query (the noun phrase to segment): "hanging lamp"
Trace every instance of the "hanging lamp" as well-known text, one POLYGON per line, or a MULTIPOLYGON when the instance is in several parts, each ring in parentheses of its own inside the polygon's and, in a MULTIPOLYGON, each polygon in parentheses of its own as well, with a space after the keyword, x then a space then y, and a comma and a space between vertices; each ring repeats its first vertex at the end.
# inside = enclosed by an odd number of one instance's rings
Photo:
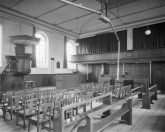
POLYGON ((148 29, 149 25, 148 27, 149 23, 148 25, 148 0, 147 1, 147 30, 145 32, 146 35, 150 35, 151 34, 151 30, 148 29))

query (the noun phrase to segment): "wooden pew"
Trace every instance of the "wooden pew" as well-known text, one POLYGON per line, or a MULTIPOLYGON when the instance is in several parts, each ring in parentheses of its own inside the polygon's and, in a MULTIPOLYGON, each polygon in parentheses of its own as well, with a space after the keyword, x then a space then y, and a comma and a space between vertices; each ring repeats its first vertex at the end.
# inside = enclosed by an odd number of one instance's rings
MULTIPOLYGON (((148 108, 145 102, 146 98, 145 99, 146 91, 147 91, 145 86, 144 88, 142 84, 141 86, 139 86, 131 90, 132 94, 132 97, 137 95, 139 96, 137 97, 142 99, 142 108, 147 109, 148 109, 148 108)), ((134 97, 133 99, 135 99, 134 97)))
MULTIPOLYGON (((111 123, 117 118, 121 117, 121 119, 125 121, 130 125, 132 124, 132 100, 130 96, 128 98, 128 95, 125 99, 119 100, 113 104, 112 103, 112 92, 108 92, 110 93, 103 93, 102 95, 95 97, 94 98, 79 102, 79 103, 72 104, 65 107, 60 107, 58 111, 59 111, 58 118, 55 118, 54 120, 53 127, 53 131, 56 132, 64 132, 65 128, 72 124, 76 124, 75 126, 79 126, 77 124, 79 124, 84 120, 86 121, 86 125, 82 127, 78 127, 78 128, 77 132, 94 132, 99 131, 103 129, 111 123), (70 109, 86 104, 92 101, 96 101, 97 100, 103 100, 103 104, 100 105, 94 108, 84 112, 80 114, 78 114, 67 119, 65 119, 65 112, 70 109), (96 125, 93 121, 95 116, 99 115, 103 115, 102 114, 104 115, 100 117, 105 117, 97 124, 96 125), (117 105, 122 105, 122 107, 120 109, 113 113, 111 113, 111 109, 116 106, 119 106, 117 105)), ((74 130, 72 129, 70 132, 71 132, 74 130)), ((74 129, 77 127, 73 127, 74 129)))
POLYGON ((145 92, 144 97, 143 106, 145 106, 145 108, 150 109, 151 108, 150 104, 153 104, 153 100, 158 100, 157 97, 157 85, 158 84, 154 85, 148 88, 146 88, 146 94, 145 92))
MULTIPOLYGON (((64 132, 65 127, 66 127, 75 123, 79 123, 80 122, 87 117, 87 114, 92 113, 92 112, 110 105, 112 103, 111 100, 112 93, 110 92, 111 93, 104 94, 100 96, 99 96, 89 99, 76 103, 62 107, 58 107, 58 113, 59 111, 58 116, 59 114, 58 118, 54 118, 53 127, 53 132, 64 132), (99 100, 102 99, 103 99, 103 104, 99 106, 84 112, 80 114, 74 115, 71 117, 67 119, 65 119, 65 112, 69 110, 77 107, 81 107, 81 106, 89 103, 93 101, 99 100)), ((109 111, 109 115, 110 113, 110 111, 108 110, 106 111, 109 111)))
POLYGON ((87 114, 86 121, 86 125, 84 126, 80 126, 77 131, 78 132, 99 132, 101 131, 115 120, 120 117, 121 117, 121 120, 127 122, 128 125, 132 125, 132 101, 131 97, 126 97, 128 98, 123 99, 118 102, 111 105, 106 105, 99 109, 93 110, 92 112, 88 113, 87 114), (99 115, 113 108, 118 105, 122 105, 122 107, 118 110, 117 110, 113 113, 111 113, 107 116, 101 120, 96 122, 94 118, 98 115, 99 115))

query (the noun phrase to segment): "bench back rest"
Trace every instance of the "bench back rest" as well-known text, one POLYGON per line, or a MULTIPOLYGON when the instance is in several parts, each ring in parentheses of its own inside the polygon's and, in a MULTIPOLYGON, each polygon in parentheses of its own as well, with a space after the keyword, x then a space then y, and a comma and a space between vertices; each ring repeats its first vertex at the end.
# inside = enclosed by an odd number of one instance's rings
MULTIPOLYGON (((112 94, 113 93, 106 93, 108 94, 103 94, 103 95, 92 98, 90 97, 93 97, 89 94, 90 95, 84 95, 84 96, 79 98, 78 102, 73 103, 69 105, 66 105, 62 107, 59 107, 59 114, 58 115, 60 116, 58 117, 62 124, 60 125, 64 125, 62 127, 66 124, 64 124, 65 121, 64 112, 70 109, 72 109, 83 105, 92 102, 90 101, 95 101, 100 99, 103 98, 110 96, 111 98, 112 94)), ((72 98, 71 100, 67 100, 70 102, 71 102, 72 98)), ((83 112, 82 114, 84 114, 83 112)))
POLYGON ((131 89, 131 93, 132 92, 131 94, 136 94, 136 93, 140 94, 138 93, 143 93, 143 85, 142 85, 140 86, 139 86, 135 88, 131 89))

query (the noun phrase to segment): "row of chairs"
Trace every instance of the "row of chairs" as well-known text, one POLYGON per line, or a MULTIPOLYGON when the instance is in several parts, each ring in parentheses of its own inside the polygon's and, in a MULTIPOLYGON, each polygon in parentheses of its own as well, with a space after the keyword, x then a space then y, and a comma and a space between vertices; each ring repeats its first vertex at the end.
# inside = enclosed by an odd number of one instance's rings
MULTIPOLYGON (((5 118, 5 114, 6 112, 10 112, 11 116, 11 120, 14 113, 16 116, 16 124, 19 125, 18 122, 18 117, 21 117, 23 120, 23 127, 25 130, 25 119, 28 119, 29 123, 28 129, 30 132, 30 124, 32 123, 36 123, 37 125, 37 130, 39 130, 39 124, 42 124, 42 128, 45 128, 44 123, 45 121, 49 121, 49 129, 51 129, 51 119, 58 115, 58 108, 85 100, 91 98, 95 95, 98 96, 105 93, 112 91, 110 90, 116 89, 116 91, 114 90, 115 96, 114 96, 117 101, 118 97, 117 93, 121 93, 121 87, 119 91, 115 86, 111 86, 108 84, 97 84, 92 83, 88 84, 84 84, 82 85, 78 88, 67 91, 68 90, 44 90, 40 91, 36 90, 27 91, 23 91, 15 93, 7 93, 4 98, 4 105, 3 110, 4 114, 4 120, 5 118), (85 89, 81 87, 85 85, 85 89)), ((72 114, 77 114, 79 108, 76 108, 66 111, 65 118, 69 118, 71 113, 72 114)), ((87 106, 83 106, 85 112, 85 107, 87 106)), ((92 106, 92 101, 91 103, 91 108, 92 106)))
MULTIPOLYGON (((3 109, 4 121, 5 119, 5 113, 8 112, 10 113, 12 120, 12 115, 15 114, 17 118, 16 123, 18 126, 18 117, 22 117, 23 121, 23 127, 25 130, 25 120, 27 117, 29 121, 29 125, 31 121, 33 123, 37 121, 31 120, 35 118, 35 120, 38 119, 36 116, 32 118, 28 118, 35 115, 40 114, 41 111, 39 111, 41 108, 42 106, 42 109, 45 109, 45 113, 46 113, 46 109, 48 110, 47 113, 52 110, 49 110, 52 109, 54 105, 53 106, 54 102, 61 101, 61 104, 58 106, 63 106, 68 105, 75 102, 81 101, 88 98, 81 95, 78 96, 78 92, 75 91, 55 90, 48 91, 48 90, 38 92, 33 90, 34 91, 28 92, 20 92, 16 94, 17 93, 8 93, 3 95, 4 97, 3 104, 3 109), (49 106, 49 109, 48 108, 45 108, 49 106), (72 102, 71 100, 72 97, 72 102), (50 105, 45 105, 48 104, 50 105)), ((45 117, 43 117, 40 123, 44 120, 45 117)), ((49 115, 53 116, 53 112, 49 115)), ((91 95, 87 97, 89 98, 91 96, 92 98, 92 95, 91 95)), ((41 117, 39 115, 37 116, 41 117)), ((50 121, 50 116, 49 119, 50 121)), ((45 115, 44 113, 43 115, 45 115)))
POLYGON ((131 94, 131 85, 126 85, 128 86, 118 87, 116 85, 113 91, 113 100, 114 98, 113 102, 116 102, 127 97, 131 96, 132 92, 131 94))

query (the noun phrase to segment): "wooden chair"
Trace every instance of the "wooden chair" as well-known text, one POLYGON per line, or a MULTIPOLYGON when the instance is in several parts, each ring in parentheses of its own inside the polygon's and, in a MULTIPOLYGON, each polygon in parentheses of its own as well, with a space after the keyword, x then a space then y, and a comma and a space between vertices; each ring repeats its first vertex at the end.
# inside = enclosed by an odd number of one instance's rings
POLYGON ((25 131, 26 126, 25 125, 25 118, 28 117, 29 118, 31 116, 36 114, 37 108, 37 104, 38 98, 33 98, 31 99, 25 100, 25 102, 23 110, 19 111, 16 112, 16 125, 19 125, 23 127, 25 131), (19 124, 18 123, 18 117, 22 117, 23 121, 23 126, 19 124))
POLYGON ((3 107, 3 95, 6 93, 0 92, 0 109, 4 108, 3 107))
POLYGON ((126 98, 126 86, 124 86, 123 89, 123 98, 126 98))
POLYGON ((11 121, 12 119, 13 112, 14 113, 17 111, 22 109, 21 104, 20 106, 22 95, 18 95, 14 96, 8 94, 7 96, 6 94, 8 101, 6 102, 6 106, 4 103, 3 109, 3 113, 4 121, 6 121, 6 112, 9 112, 11 117, 11 121))
POLYGON ((43 90, 39 92, 40 97, 50 96, 50 91, 48 90, 43 90))
POLYGON ((33 92, 29 94, 26 94, 26 99, 29 99, 38 98, 39 94, 38 96, 38 92, 33 92))
POLYGON ((129 95, 129 90, 130 90, 128 85, 127 87, 126 85, 125 96, 128 97, 129 95))
POLYGON ((120 100, 120 88, 116 88, 112 95, 112 96, 113 101, 111 102, 118 102, 116 101, 120 100))
POLYGON ((33 117, 29 118, 28 123, 28 132, 30 132, 30 124, 32 123, 37 124, 37 132, 39 132, 39 125, 42 124, 42 129, 44 129, 44 123, 48 121, 49 121, 49 125, 51 129, 51 124, 50 120, 51 116, 50 117, 51 113, 48 117, 47 113, 51 110, 49 109, 51 105, 51 103, 46 103, 44 104, 40 104, 39 107, 39 111, 36 116, 31 116, 33 117), (43 114, 40 113, 41 111, 42 113, 43 114))
POLYGON ((124 98, 123 97, 123 87, 121 87, 120 90, 120 99, 124 98))

